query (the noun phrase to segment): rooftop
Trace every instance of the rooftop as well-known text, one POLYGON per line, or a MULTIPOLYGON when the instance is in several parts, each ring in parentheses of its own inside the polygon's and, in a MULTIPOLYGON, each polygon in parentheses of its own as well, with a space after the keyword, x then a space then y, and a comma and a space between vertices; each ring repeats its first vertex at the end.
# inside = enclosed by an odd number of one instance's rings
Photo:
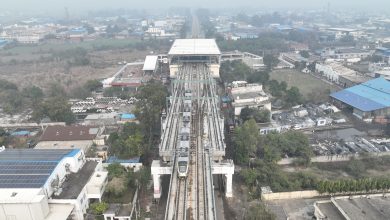
POLYGON ((92 175, 95 171, 96 167, 99 163, 95 161, 87 161, 79 172, 75 173, 72 173, 67 176, 66 181, 62 184, 61 188, 63 190, 59 196, 53 196, 53 199, 76 199, 89 180, 92 175))
POLYGON ((74 155, 80 150, 55 150, 21 149, 6 149, 0 153, 0 188, 39 188, 43 186, 60 161, 65 157, 69 157, 74 155))
POLYGON ((98 127, 86 126, 63 126, 58 125, 54 126, 50 126, 46 128, 42 136, 41 137, 40 141, 62 141, 83 140, 92 140, 97 136, 99 129, 98 127))
POLYGON ((146 56, 146 57, 143 68, 144 71, 154 71, 156 69, 157 59, 158 61, 158 56, 153 56, 149 55, 151 56, 146 56))
POLYGON ((330 96, 349 105, 362 111, 372 111, 390 107, 390 82, 382 78, 377 78, 355 86, 346 89, 338 92, 332 93, 330 96))
POLYGON ((173 44, 168 54, 171 55, 220 55, 221 53, 214 39, 177 39, 173 44))

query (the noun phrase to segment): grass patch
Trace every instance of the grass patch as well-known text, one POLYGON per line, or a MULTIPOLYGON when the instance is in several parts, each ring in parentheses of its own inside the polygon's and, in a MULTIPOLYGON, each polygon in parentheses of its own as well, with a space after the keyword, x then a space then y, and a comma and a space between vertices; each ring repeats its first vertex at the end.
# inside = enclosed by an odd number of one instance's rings
POLYGON ((43 54, 53 52, 51 51, 60 52, 79 47, 88 50, 110 49, 114 49, 130 47, 141 41, 137 39, 96 39, 96 40, 77 42, 52 43, 46 43, 38 45, 22 45, 14 47, 9 49, 3 50, 0 54, 14 54, 23 55, 28 54, 32 55, 33 54, 43 54))
POLYGON ((308 74, 302 73, 294 69, 284 69, 280 70, 276 70, 270 73, 270 80, 276 80, 280 82, 284 81, 288 84, 288 88, 294 86, 298 88, 305 99, 308 99, 316 101, 319 100, 324 101, 328 98, 329 92, 340 90, 335 86, 327 83, 308 74))

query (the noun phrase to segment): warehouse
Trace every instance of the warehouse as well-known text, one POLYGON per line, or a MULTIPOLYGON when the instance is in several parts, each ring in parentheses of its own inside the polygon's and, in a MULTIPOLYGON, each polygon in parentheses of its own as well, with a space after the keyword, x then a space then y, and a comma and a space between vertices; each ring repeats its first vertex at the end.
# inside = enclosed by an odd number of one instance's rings
POLYGON ((366 82, 343 90, 338 92, 333 93, 330 95, 336 102, 340 104, 344 107, 349 107, 353 109, 353 114, 357 117, 361 119, 372 119, 390 116, 390 82, 382 78, 378 78, 366 82))

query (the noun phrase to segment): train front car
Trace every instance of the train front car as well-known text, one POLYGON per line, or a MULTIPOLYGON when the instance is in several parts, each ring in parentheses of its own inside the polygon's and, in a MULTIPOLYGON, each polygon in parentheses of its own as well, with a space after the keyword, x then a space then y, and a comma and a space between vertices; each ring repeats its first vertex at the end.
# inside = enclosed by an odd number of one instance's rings
POLYGON ((180 131, 180 137, 179 150, 178 155, 179 153, 178 162, 178 177, 181 178, 186 178, 187 176, 188 170, 189 156, 190 136, 190 128, 188 127, 182 127, 180 131))
POLYGON ((178 177, 181 179, 185 179, 187 176, 188 170, 188 166, 189 160, 188 153, 184 153, 181 155, 179 155, 178 162, 178 177))

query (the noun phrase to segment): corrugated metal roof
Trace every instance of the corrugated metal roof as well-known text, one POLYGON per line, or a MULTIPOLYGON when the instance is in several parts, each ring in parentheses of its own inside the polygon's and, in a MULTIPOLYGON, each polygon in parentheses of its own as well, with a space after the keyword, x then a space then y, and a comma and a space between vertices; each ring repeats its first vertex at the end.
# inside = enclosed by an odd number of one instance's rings
POLYGON ((347 89, 331 94, 330 96, 351 106, 360 110, 365 111, 372 111, 384 108, 390 107, 390 82, 382 78, 376 78, 378 79, 371 80, 359 85, 351 87, 347 89))
POLYGON ((220 55, 221 53, 214 39, 177 39, 172 46, 168 54, 171 55, 220 55))

